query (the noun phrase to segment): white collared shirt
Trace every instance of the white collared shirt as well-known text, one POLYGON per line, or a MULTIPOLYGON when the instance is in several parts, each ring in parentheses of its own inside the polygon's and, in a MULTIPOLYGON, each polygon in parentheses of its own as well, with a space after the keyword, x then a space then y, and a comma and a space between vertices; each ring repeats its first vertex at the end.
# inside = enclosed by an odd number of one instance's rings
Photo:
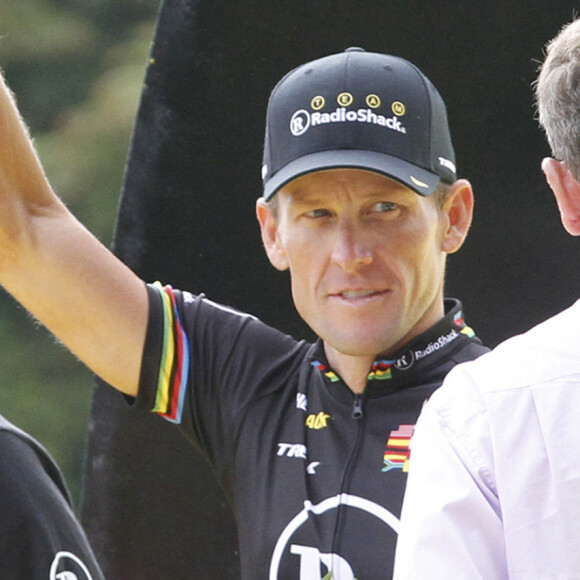
POLYGON ((504 342, 492 352, 476 360, 456 367, 426 405, 417 424, 411 445, 411 462, 398 542, 394 580, 423 580, 580 579, 580 302, 524 334, 504 342))

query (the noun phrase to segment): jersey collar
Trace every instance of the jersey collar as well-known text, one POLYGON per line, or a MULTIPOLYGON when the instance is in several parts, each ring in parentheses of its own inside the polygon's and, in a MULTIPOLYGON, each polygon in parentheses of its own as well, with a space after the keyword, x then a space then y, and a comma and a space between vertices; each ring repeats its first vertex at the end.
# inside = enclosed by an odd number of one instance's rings
MULTIPOLYGON (((374 388, 383 385, 390 390, 394 387, 399 388, 415 382, 419 375, 424 380, 426 374, 439 369, 446 373, 452 365, 450 358, 455 350, 467 341, 480 342, 473 330, 465 323, 461 301, 453 298, 449 298, 444 300, 445 314, 440 321, 405 345, 391 357, 380 357, 375 360, 368 374, 367 387, 374 388)), ((311 365, 320 372, 326 382, 333 383, 343 382, 330 366, 326 358, 320 338, 310 351, 311 365)))

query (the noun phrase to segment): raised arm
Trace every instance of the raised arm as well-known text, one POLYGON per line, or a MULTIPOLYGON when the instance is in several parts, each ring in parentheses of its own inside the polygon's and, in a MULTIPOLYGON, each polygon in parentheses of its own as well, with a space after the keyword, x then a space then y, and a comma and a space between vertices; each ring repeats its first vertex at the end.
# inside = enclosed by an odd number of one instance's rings
POLYGON ((0 284, 92 370, 111 385, 128 394, 136 394, 148 312, 147 294, 144 283, 80 224, 54 193, 47 180, 25 125, 20 116, 14 99, 0 73, 0 284))

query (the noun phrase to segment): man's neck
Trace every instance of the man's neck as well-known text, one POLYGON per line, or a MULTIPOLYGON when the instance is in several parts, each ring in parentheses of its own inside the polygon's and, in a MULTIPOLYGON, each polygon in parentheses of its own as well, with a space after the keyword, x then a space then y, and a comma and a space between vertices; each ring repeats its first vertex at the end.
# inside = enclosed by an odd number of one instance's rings
MULTIPOLYGON (((361 394, 365 390, 367 383, 369 374, 375 361, 382 354, 377 352, 374 356, 360 355, 348 355, 338 350, 327 343, 323 342, 326 357, 331 367, 355 394, 361 394)), ((413 339, 421 334, 438 322, 444 315, 443 299, 439 307, 417 325, 407 335, 403 337, 387 351, 382 351, 385 356, 389 353, 395 353, 408 343, 413 339)))
POLYGON ((355 394, 361 394, 365 390, 369 373, 375 357, 353 356, 343 354, 331 347, 325 343, 324 348, 327 359, 332 368, 355 394))

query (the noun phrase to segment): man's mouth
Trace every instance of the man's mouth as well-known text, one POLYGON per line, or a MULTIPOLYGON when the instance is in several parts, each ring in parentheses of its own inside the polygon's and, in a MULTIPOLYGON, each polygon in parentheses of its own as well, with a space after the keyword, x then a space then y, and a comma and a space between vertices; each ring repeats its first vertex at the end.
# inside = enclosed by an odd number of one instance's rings
POLYGON ((369 296, 380 293, 376 290, 346 290, 348 291, 343 291, 338 294, 345 298, 349 299, 358 298, 363 298, 369 296))
POLYGON ((360 300, 377 296, 384 294, 387 291, 375 289, 354 289, 352 290, 342 290, 330 295, 337 298, 341 298, 345 300, 354 300, 352 301, 360 300))

